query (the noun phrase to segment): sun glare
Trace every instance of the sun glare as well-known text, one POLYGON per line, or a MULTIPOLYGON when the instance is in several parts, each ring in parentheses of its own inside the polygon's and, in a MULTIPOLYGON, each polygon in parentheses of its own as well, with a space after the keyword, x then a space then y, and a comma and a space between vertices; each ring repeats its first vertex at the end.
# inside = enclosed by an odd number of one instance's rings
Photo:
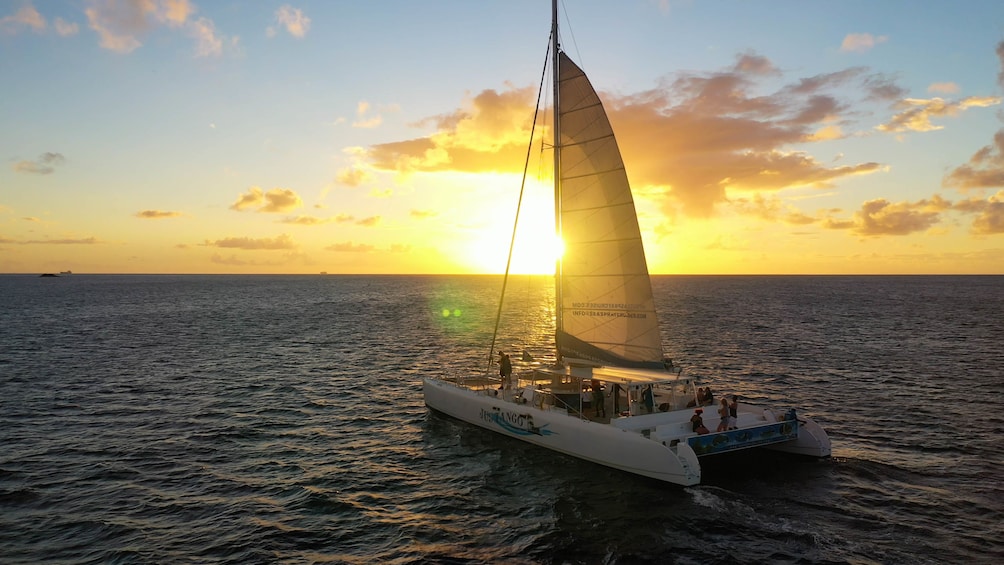
POLYGON ((490 224, 479 230, 467 245, 467 254, 473 267, 480 273, 505 273, 510 242, 514 243, 510 269, 511 274, 554 274, 556 262, 563 250, 563 245, 554 232, 553 199, 548 188, 539 189, 535 187, 525 195, 514 242, 512 239, 512 216, 492 218, 490 224))

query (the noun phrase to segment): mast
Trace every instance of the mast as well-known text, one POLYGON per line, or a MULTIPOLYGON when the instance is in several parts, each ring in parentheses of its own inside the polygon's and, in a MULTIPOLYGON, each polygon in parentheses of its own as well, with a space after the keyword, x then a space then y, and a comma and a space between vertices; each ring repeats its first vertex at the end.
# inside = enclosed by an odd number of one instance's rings
MULTIPOLYGON (((552 0, 552 17, 551 36, 552 40, 553 110, 553 170, 554 192, 555 236, 560 243, 562 234, 561 217, 560 149, 559 88, 559 51, 560 47, 558 36, 558 0, 552 0)), ((562 259, 560 255, 556 258, 555 279, 556 329, 556 338, 563 330, 562 273, 562 259)), ((557 361, 561 363, 561 355, 560 348, 557 348, 557 361)))

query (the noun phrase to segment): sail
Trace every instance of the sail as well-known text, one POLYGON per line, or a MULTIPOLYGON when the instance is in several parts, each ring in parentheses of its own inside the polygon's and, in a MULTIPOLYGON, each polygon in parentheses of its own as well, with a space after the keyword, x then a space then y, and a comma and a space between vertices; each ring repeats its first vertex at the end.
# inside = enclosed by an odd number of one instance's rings
POLYGON ((611 127, 598 96, 583 71, 562 52, 558 58, 558 103, 557 118, 560 122, 560 218, 564 252, 559 274, 561 323, 556 338, 559 354, 563 357, 582 358, 619 366, 658 367, 663 366, 663 352, 648 270, 634 204, 624 165, 611 127))

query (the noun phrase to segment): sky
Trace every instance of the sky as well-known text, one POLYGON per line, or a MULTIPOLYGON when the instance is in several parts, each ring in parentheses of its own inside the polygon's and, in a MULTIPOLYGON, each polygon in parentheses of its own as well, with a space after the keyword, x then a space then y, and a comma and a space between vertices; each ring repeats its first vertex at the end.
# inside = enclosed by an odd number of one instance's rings
MULTIPOLYGON (((74 273, 393 274, 503 273, 526 161, 530 155, 513 272, 553 272, 553 201, 546 146, 529 138, 547 51, 551 12, 547 0, 332 0, 260 2, 193 0, 0 0, 0 273, 74 273)), ((562 48, 585 70, 604 101, 632 183, 649 266, 653 274, 1004 274, 1004 1, 921 1, 565 0, 560 7, 562 48)), ((536 132, 547 132, 548 108, 542 106, 536 132)))

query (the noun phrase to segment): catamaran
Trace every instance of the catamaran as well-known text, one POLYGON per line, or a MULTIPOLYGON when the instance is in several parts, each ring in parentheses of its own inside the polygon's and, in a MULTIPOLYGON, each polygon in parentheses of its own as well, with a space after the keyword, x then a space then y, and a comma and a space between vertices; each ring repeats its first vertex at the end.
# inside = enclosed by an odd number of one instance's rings
MULTIPOLYGON (((702 458, 749 449, 767 449, 815 457, 830 456, 830 440, 822 427, 800 413, 732 401, 718 415, 702 387, 664 356, 653 293, 635 207, 624 163, 601 100, 583 71, 564 52, 559 41, 557 0, 553 0, 549 60, 552 71, 554 188, 556 233, 565 246, 555 272, 555 363, 533 366, 522 374, 493 376, 491 360, 483 373, 460 377, 428 377, 423 380, 424 401, 430 409, 493 431, 593 463, 683 486, 700 484, 702 458)), ((494 358, 494 340, 488 358, 494 358)))

